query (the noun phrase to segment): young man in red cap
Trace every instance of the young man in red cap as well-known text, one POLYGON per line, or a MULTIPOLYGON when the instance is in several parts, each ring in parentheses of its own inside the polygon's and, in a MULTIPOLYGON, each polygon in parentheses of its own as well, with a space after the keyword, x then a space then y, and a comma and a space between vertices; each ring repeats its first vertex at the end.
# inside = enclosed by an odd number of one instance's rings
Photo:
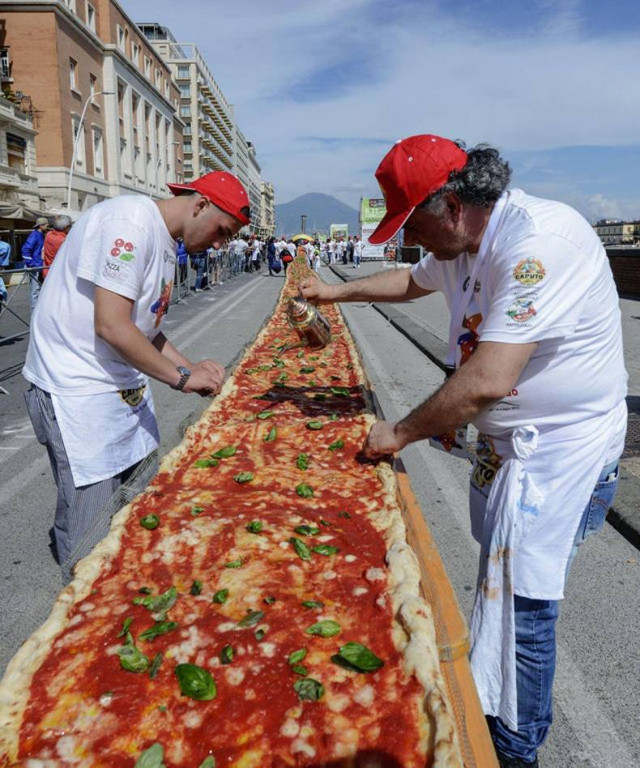
POLYGON ((397 423, 379 421, 370 431, 363 450, 372 458, 395 453, 414 441, 430 438, 451 451, 451 431, 472 422, 479 430, 470 491, 472 533, 481 546, 479 585, 471 621, 473 673, 502 767, 538 766, 537 750, 545 740, 552 718, 551 694, 555 667, 555 624, 568 570, 581 541, 602 528, 618 482, 618 459, 623 451, 626 426, 626 382, 618 299, 605 251, 590 225, 576 211, 560 203, 534 198, 517 189, 507 189, 511 170, 495 149, 482 145, 466 152, 461 145, 437 136, 419 135, 396 143, 375 173, 387 202, 387 213, 369 242, 385 243, 403 227, 405 245, 421 244, 429 253, 415 267, 330 287, 313 278, 300 285, 304 296, 313 301, 403 301, 442 290, 451 311, 448 364, 456 371, 437 392, 397 423))
POLYGON ((216 394, 223 384, 224 368, 210 359, 193 363, 170 343, 160 329, 169 306, 176 265, 176 240, 181 237, 188 252, 197 252, 211 246, 218 248, 250 220, 249 199, 241 183, 229 173, 212 172, 187 185, 169 184, 174 197, 156 203, 144 195, 122 196, 102 202, 85 213, 73 227, 47 277, 32 321, 29 347, 23 374, 32 385, 25 398, 38 441, 46 445, 58 490, 53 536, 58 560, 67 574, 76 557, 75 551, 116 489, 130 476, 136 465, 158 447, 159 435, 148 381, 150 376, 183 393, 216 394))

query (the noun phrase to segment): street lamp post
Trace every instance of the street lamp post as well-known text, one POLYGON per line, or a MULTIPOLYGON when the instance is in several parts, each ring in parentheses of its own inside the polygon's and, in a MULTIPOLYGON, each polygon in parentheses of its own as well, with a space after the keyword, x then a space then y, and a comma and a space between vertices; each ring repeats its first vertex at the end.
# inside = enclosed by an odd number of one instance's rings
MULTIPOLYGON (((167 149, 170 146, 177 146, 181 143, 178 141, 173 141, 167 143, 164 145, 158 158, 156 170, 156 175, 158 178, 158 173, 167 149)), ((150 190, 149 197, 152 197, 154 191, 150 190)), ((157 177, 156 181, 158 182, 159 180, 157 177)))
POLYGON ((93 99, 101 95, 114 95, 114 92, 106 91, 102 91, 90 95, 86 100, 84 104, 77 132, 75 137, 69 179, 67 198, 67 209, 70 210, 71 206, 71 193, 73 176, 80 134, 83 129, 84 120, 87 108, 93 99))

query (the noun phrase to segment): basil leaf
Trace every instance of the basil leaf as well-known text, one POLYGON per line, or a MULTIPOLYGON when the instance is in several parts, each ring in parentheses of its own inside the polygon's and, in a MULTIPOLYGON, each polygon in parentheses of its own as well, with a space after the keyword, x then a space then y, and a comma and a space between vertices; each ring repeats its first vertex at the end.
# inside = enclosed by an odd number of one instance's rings
POLYGON ((352 370, 353 369, 353 365, 354 364, 350 363, 346 365, 346 369, 348 370, 352 370))
POLYGON ((256 415, 258 419, 263 420, 269 419, 273 416, 275 412, 271 410, 266 410, 261 412, 256 415))
POLYGON ((174 670, 177 677, 182 694, 190 697, 195 700, 211 700, 215 698, 217 694, 217 687, 213 678, 208 671, 194 664, 186 663, 177 665, 174 670))
POLYGON ((254 474, 251 472, 241 472, 234 476, 233 480, 234 479, 237 483, 242 484, 250 482, 254 479, 254 474))
POLYGON ((301 351, 297 353, 297 357, 299 358, 303 358, 304 356, 304 351, 301 351))
POLYGON ((232 645, 226 645, 222 650, 220 654, 220 660, 222 664, 229 664, 233 661, 234 655, 234 651, 232 645))
POLYGON ((141 594, 148 595, 152 594, 152 590, 148 587, 142 587, 137 591, 141 594))
POLYGON ((119 655, 121 667, 127 671, 137 673, 146 671, 149 667, 149 658, 144 654, 133 644, 128 644, 117 649, 117 655, 119 655))
POLYGON ((308 469, 309 460, 309 456, 305 453, 299 454, 296 462, 298 469, 303 470, 303 471, 308 469))
POLYGON ((291 669, 295 673, 305 677, 308 675, 308 670, 305 666, 296 664, 297 665, 292 665, 291 669))
POLYGON ((307 654, 307 649, 300 649, 291 653, 288 658, 288 663, 291 665, 296 664, 300 662, 306 658, 307 654))
POLYGON ((289 541, 300 558, 307 561, 311 561, 311 553, 308 547, 304 542, 299 539, 292 537, 289 541))
POLYGON ((319 430, 323 428, 323 422, 321 421, 314 420, 307 423, 306 427, 311 430, 319 430))
POLYGON ((288 378, 288 374, 284 372, 280 374, 279 374, 277 378, 276 379, 276 383, 280 383, 286 381, 288 378))
POLYGON ((316 356, 311 356, 307 359, 310 361, 315 361, 319 360, 319 358, 316 354, 316 356))
POLYGON ((272 427, 269 431, 265 436, 264 438, 264 442, 271 442, 276 440, 277 436, 277 431, 276 427, 272 427))
POLYGON ((313 387, 317 386, 317 382, 315 380, 311 380, 311 379, 307 382, 309 387, 313 387))
POLYGON ((350 397, 351 394, 349 389, 345 387, 330 387, 331 393, 337 396, 344 397, 350 397))
POLYGON ((242 558, 240 558, 240 559, 226 563, 225 562, 224 567, 229 568, 238 568, 242 566, 244 562, 242 558))
POLYGON ((204 508, 199 506, 193 506, 191 510, 191 514, 192 516, 196 516, 204 512, 204 508))
POLYGON ((340 438, 332 443, 328 446, 328 450, 333 452, 334 451, 341 449, 344 447, 344 443, 343 439, 340 438))
POLYGON ((155 514, 149 514, 139 519, 140 525, 148 530, 153 530, 157 528, 160 522, 159 517, 155 514))
POLYGON ((141 605, 153 613, 168 611, 176 602, 178 595, 176 587, 172 586, 169 590, 157 596, 150 595, 143 597, 137 597, 133 599, 133 604, 137 605, 141 605))
POLYGON ((319 521, 320 525, 327 527, 331 527, 331 523, 323 519, 320 519, 319 521))
POLYGON ((338 512, 338 517, 348 519, 352 518, 351 517, 351 515, 346 511, 342 511, 338 512))
POLYGON ((268 596, 264 598, 264 602, 268 605, 271 605, 275 603, 276 602, 276 598, 273 596, 268 596))
POLYGON ((229 458, 235 455, 237 451, 237 446, 226 446, 213 453, 212 456, 217 459, 222 459, 229 458))
POLYGON ((296 492, 300 497, 305 498, 311 498, 315 495, 312 487, 305 483, 300 483, 296 488, 296 492))
POLYGON ((305 634, 320 636, 324 638, 334 636, 340 633, 341 629, 340 625, 334 620, 326 619, 328 620, 323 620, 312 625, 305 629, 305 634))
POLYGON ((258 534, 262 531, 263 525, 261 521, 255 520, 246 525, 246 529, 249 533, 258 534))
POLYGON ((238 626, 244 628, 253 626, 257 624, 261 621, 264 616, 263 612, 258 610, 254 610, 249 612, 242 620, 238 622, 238 626))
POLYGON ((348 642, 340 648, 337 657, 347 662, 353 668, 359 671, 364 672, 374 671, 384 666, 384 661, 375 655, 372 651, 362 644, 355 642, 348 642))
POLYGON ((150 679, 154 679, 158 673, 163 660, 163 653, 159 651, 154 657, 151 664, 149 671, 149 675, 150 679))
POLYGON ((266 634, 266 630, 262 628, 259 628, 254 634, 255 636, 257 641, 261 641, 264 637, 266 634))
POLYGON ((198 580, 194 580, 191 586, 190 591, 191 596, 197 596, 201 594, 202 590, 202 582, 198 580))
POLYGON ((154 743, 152 746, 142 752, 135 763, 134 768, 166 768, 165 764, 163 760, 164 756, 164 751, 162 745, 159 743, 154 743))
POLYGON ((329 420, 332 421, 337 421, 339 418, 338 414, 334 412, 330 415, 329 420))
POLYGON ((321 601, 313 600, 302 601, 301 605, 306 608, 313 609, 321 609, 325 606, 321 601))
POLYGON ((222 589, 215 592, 212 599, 213 603, 221 604, 225 603, 228 597, 229 593, 229 589, 222 589))
POLYGON ((248 414, 244 419, 244 421, 249 423, 255 421, 255 417, 256 418, 254 414, 248 414))
POLYGON ((271 370, 273 366, 269 364, 263 364, 258 367, 259 372, 260 371, 263 372, 271 370))
POLYGON ((117 636, 118 638, 123 637, 128 634, 130 626, 133 621, 133 617, 128 617, 123 621, 123 626, 120 632, 117 636))
POLYGON ((213 756, 209 756, 200 764, 199 768, 216 768, 216 762, 214 757, 213 756))
POLYGON ((305 366, 301 368, 300 369, 300 373, 303 374, 313 373, 315 371, 315 367, 313 366, 305 366))
POLYGON ((175 622, 164 622, 158 622, 158 623, 139 634, 139 639, 150 641, 161 635, 165 634, 176 629, 179 625, 175 622))
POLYGON ((314 526, 304 524, 297 526, 294 530, 298 533, 305 536, 314 536, 320 534, 320 529, 314 526))
POLYGON ((300 700, 316 701, 321 699, 324 695, 325 690, 323 685, 319 682, 311 678, 305 678, 295 682, 293 686, 300 700))
POLYGON ((219 464, 219 460, 214 458, 208 458, 206 459, 202 459, 196 460, 192 465, 197 468, 202 468, 217 467, 219 464))
POLYGON ((339 552, 339 548, 324 544, 323 544, 312 547, 312 551, 318 554, 327 556, 334 555, 339 552))

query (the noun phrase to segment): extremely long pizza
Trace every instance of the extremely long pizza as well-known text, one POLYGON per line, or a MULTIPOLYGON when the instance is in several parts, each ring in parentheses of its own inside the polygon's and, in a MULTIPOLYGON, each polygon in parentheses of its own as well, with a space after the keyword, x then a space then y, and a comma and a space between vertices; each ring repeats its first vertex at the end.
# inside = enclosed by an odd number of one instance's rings
POLYGON ((218 397, 177 448, 167 456, 148 490, 114 517, 109 535, 76 568, 76 578, 57 600, 49 620, 19 650, 0 685, 0 765, 103 767, 251 767, 413 768, 461 766, 455 725, 440 672, 430 607, 420 598, 416 558, 407 545, 391 467, 364 462, 358 454, 373 417, 367 405, 366 383, 352 340, 337 308, 327 309, 334 337, 326 349, 279 351, 292 340, 283 305, 306 268, 300 259, 292 265, 276 313, 257 338, 218 397))

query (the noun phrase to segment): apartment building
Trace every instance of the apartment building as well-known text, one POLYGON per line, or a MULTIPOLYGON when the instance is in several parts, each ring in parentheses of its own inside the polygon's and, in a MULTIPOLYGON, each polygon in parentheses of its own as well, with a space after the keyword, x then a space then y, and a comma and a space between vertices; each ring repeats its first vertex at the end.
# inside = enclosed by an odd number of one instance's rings
POLYGON ((0 3, 0 63, 4 59, 11 80, 2 86, 29 97, 37 110, 39 126, 36 138, 37 174, 40 192, 51 209, 66 206, 69 200, 71 210, 82 211, 108 197, 134 192, 164 197, 168 196, 167 181, 182 181, 182 122, 178 114, 179 92, 169 69, 115 0, 15 0, 10 3, 0 3))
POLYGON ((22 109, 20 104, 0 96, 0 229, 13 228, 14 223, 21 220, 29 221, 41 211, 41 204, 36 173, 36 158, 35 139, 36 133, 30 115, 22 109))
POLYGON ((602 219, 597 222, 594 228, 604 245, 618 245, 622 244, 631 245, 640 242, 640 221, 635 221, 627 222, 617 219, 602 219))
POLYGON ((266 238, 273 236, 275 232, 275 194, 273 184, 270 182, 262 181, 261 186, 261 225, 265 239, 266 238))

